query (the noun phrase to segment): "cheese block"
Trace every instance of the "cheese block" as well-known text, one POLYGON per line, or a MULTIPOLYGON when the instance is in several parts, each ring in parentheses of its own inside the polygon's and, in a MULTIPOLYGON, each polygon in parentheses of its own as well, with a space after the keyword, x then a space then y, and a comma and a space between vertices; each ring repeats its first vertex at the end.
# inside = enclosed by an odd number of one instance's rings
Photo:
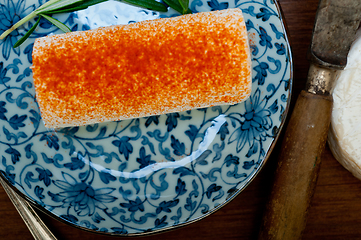
POLYGON ((176 112, 216 105, 233 104, 243 101, 249 97, 251 92, 251 60, 246 27, 241 9, 226 10, 185 15, 177 17, 152 20, 125 25, 110 26, 93 30, 55 35, 36 39, 33 49, 33 76, 37 100, 45 126, 51 128, 74 126, 176 112))
POLYGON ((328 136, 328 142, 331 150, 335 158, 348 170, 355 176, 361 180, 361 36, 359 31, 356 41, 353 43, 348 56, 347 65, 345 69, 338 72, 334 89, 333 94, 334 103, 332 113, 330 130, 328 136))

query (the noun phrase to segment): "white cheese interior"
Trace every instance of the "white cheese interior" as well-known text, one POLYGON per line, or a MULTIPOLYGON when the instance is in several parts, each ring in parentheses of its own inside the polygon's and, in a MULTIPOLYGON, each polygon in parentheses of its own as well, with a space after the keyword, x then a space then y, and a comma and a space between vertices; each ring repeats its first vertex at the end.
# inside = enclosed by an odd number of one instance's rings
POLYGON ((347 67, 343 70, 338 72, 335 87, 333 93, 334 102, 331 121, 331 125, 328 136, 328 143, 335 158, 348 170, 357 178, 361 179, 361 32, 359 31, 357 38, 353 44, 349 53, 347 67))

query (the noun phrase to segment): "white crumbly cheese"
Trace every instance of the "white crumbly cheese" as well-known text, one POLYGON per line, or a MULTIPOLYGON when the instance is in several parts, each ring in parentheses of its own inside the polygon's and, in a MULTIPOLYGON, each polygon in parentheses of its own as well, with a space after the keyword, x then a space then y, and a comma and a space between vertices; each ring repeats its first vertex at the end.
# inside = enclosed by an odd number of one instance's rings
POLYGON ((336 83, 333 93, 334 104, 333 107, 331 121, 331 125, 328 136, 328 142, 331 150, 335 158, 348 170, 357 178, 361 179, 361 32, 359 32, 356 40, 351 47, 348 57, 348 62, 346 68, 343 70, 338 72, 336 83))

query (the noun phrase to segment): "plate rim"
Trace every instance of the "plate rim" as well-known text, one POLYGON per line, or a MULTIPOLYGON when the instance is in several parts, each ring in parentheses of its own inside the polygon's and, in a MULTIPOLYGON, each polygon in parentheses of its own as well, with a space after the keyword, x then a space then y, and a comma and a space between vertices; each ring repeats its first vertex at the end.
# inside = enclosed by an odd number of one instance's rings
POLYGON ((278 133, 273 139, 266 154, 258 168, 257 171, 252 172, 252 174, 242 186, 242 187, 233 193, 223 202, 210 210, 206 213, 194 219, 174 225, 169 226, 157 229, 153 229, 150 231, 122 234, 111 232, 105 232, 84 227, 71 222, 64 219, 52 212, 46 209, 38 203, 22 192, 14 185, 1 173, 0 176, 13 191, 37 210, 54 219, 71 227, 84 231, 96 234, 102 236, 135 237, 146 236, 163 233, 182 228, 204 219, 217 212, 227 205, 229 203, 233 201, 250 185, 266 164, 275 147, 280 136, 280 132, 284 129, 290 107, 293 93, 294 67, 292 50, 289 39, 289 35, 285 18, 278 0, 270 0, 275 5, 284 35, 287 53, 289 57, 289 69, 290 77, 287 103, 283 113, 283 116, 278 129, 278 133))

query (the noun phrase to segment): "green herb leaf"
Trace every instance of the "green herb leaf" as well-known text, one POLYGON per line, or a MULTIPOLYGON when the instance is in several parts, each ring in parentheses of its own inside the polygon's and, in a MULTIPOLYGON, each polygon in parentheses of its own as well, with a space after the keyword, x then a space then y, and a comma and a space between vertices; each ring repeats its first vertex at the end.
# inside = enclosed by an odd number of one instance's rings
POLYGON ((163 0, 167 5, 176 11, 182 14, 187 14, 192 13, 190 9, 187 6, 187 10, 185 12, 184 10, 180 3, 181 0, 163 0))
POLYGON ((163 0, 169 7, 180 13, 184 12, 183 11, 183 9, 178 0, 163 0))
POLYGON ((188 10, 189 4, 189 0, 178 0, 182 8, 183 9, 182 14, 185 14, 188 10))
POLYGON ((65 13, 73 12, 85 9, 89 7, 90 6, 95 5, 102 2, 109 1, 107 0, 88 0, 86 1, 81 2, 83 3, 78 3, 70 5, 65 7, 43 12, 41 13, 48 15, 52 14, 65 13))
POLYGON ((38 12, 47 7, 51 5, 60 1, 62 0, 51 0, 47 2, 46 2, 40 6, 34 11, 37 12, 38 12))
POLYGON ((167 7, 163 4, 154 0, 122 0, 125 2, 129 4, 137 6, 148 9, 161 12, 167 12, 167 7))
POLYGON ((36 28, 39 24, 41 17, 39 17, 35 24, 27 31, 25 35, 21 38, 14 44, 13 48, 16 48, 20 46, 31 34, 36 28))
POLYGON ((42 13, 66 7, 70 5, 71 5, 84 2, 84 0, 63 0, 56 2, 44 8, 43 8, 38 12, 39 14, 42 13))
POLYGON ((70 28, 68 27, 67 26, 56 19, 49 16, 43 14, 39 14, 39 16, 41 16, 48 20, 50 22, 54 25, 60 29, 64 32, 71 32, 70 28))
MULTIPOLYGON (((20 46, 30 35, 35 29, 38 24, 39 24, 40 16, 46 19, 54 25, 66 33, 71 31, 67 26, 56 19, 48 15, 52 14, 63 13, 67 13, 82 10, 99 3, 107 1, 108 0, 50 0, 45 3, 25 17, 16 23, 7 30, 0 35, 0 39, 3 39, 9 35, 13 31, 19 27, 32 19, 37 16, 39 16, 39 18, 36 23, 14 46, 15 47, 20 46)), ((123 2, 143 8, 148 9, 155 11, 162 12, 168 12, 168 6, 179 12, 179 13, 184 14, 192 13, 188 7, 189 3, 189 0, 162 0, 169 6, 155 0, 117 0, 123 2)))

